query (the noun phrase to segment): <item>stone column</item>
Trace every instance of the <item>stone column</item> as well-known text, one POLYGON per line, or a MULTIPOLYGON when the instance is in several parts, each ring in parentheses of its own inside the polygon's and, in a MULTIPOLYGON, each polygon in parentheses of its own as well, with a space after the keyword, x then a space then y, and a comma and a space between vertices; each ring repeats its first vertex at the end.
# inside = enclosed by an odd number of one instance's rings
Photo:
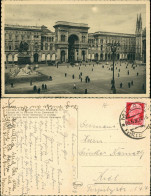
POLYGON ((60 53, 60 49, 57 49, 57 54, 56 52, 57 56, 56 60, 59 61, 60 61, 61 58, 60 53))
POLYGON ((86 49, 86 57, 85 59, 87 62, 88 58, 88 49, 86 49))
POLYGON ((66 57, 65 61, 68 62, 68 49, 66 49, 66 57))
POLYGON ((77 52, 75 48, 74 51, 74 60, 77 61, 77 52))
POLYGON ((82 55, 82 51, 80 47, 79 52, 79 59, 81 62, 82 58, 81 60, 82 55))
POLYGON ((98 61, 100 61, 100 53, 98 53, 98 61))

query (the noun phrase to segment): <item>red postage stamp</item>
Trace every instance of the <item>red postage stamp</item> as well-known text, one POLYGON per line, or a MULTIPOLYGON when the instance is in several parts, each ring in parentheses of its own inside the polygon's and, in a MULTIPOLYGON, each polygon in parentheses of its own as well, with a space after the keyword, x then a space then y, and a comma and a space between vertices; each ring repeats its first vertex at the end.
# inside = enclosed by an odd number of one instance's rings
POLYGON ((126 125, 144 125, 144 103, 134 102, 135 103, 127 102, 126 105, 126 116, 125 121, 126 125))

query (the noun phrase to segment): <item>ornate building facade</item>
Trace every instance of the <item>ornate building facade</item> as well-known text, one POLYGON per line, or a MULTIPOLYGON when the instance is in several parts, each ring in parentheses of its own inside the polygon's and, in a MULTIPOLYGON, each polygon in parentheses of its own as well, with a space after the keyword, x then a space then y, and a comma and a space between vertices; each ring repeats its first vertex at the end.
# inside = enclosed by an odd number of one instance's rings
POLYGON ((113 59, 111 49, 108 45, 108 43, 119 43, 120 45, 117 50, 115 58, 117 60, 141 60, 146 63, 146 29, 142 30, 142 19, 141 14, 137 18, 136 25, 136 29, 135 34, 116 33, 99 31, 94 33, 88 33, 89 28, 88 24, 78 23, 73 23, 69 22, 61 21, 56 22, 54 26, 55 32, 50 31, 46 26, 32 26, 10 25, 5 25, 5 63, 12 63, 18 61, 18 50, 21 42, 28 44, 28 50, 27 52, 30 58, 30 63, 46 63, 50 61, 64 62, 83 61, 108 61, 113 59))

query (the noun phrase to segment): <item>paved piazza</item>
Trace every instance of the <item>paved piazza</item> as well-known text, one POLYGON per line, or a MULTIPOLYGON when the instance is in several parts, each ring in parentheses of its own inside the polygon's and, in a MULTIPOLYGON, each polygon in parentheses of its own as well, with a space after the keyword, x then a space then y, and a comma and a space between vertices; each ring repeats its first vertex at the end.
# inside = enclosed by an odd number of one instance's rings
MULTIPOLYGON (((33 90, 34 85, 41 89, 40 94, 85 94, 85 88, 88 94, 111 94, 111 83, 113 72, 110 68, 112 63, 110 61, 107 66, 106 61, 97 65, 96 63, 83 63, 73 67, 69 64, 59 65, 58 68, 55 66, 39 65, 38 71, 43 74, 48 76, 52 76, 53 81, 47 81, 33 82, 31 87, 30 82, 20 83, 14 83, 13 87, 9 84, 6 85, 6 93, 13 94, 36 94, 33 90), (91 82, 87 83, 85 81, 85 76, 89 76, 91 82), (42 90, 42 84, 47 84, 47 90, 42 90), (78 75, 82 72, 82 83, 78 75), (73 88, 75 83, 76 89, 73 88), (72 77, 74 73, 74 80, 72 77), (65 73, 68 75, 65 77, 65 73), (101 67, 104 65, 104 68, 101 67)), ((146 85, 146 79, 145 74, 146 70, 146 66, 140 65, 134 65, 135 69, 132 68, 131 62, 126 69, 127 62, 122 62, 120 67, 120 62, 115 62, 115 83, 117 94, 140 94, 145 93, 146 85), (133 85, 129 89, 128 83, 133 81, 133 85), (122 83, 122 88, 120 88, 120 83, 122 83), (145 88, 143 90, 143 83, 145 88), (127 74, 129 69, 129 75, 127 74), (136 75, 138 71, 138 76, 136 75), (117 76, 119 72, 119 77, 117 76), (120 68, 120 73, 119 71, 120 68)), ((11 69, 11 65, 8 65, 6 71, 7 73, 11 69)))

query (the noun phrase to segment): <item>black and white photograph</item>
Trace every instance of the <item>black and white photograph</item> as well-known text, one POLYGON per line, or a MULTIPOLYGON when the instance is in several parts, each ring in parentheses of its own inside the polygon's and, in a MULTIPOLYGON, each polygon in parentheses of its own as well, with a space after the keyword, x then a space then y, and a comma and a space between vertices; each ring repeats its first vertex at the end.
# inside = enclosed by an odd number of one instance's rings
POLYGON ((20 1, 13 3, 13 1, 3 5, 4 23, 4 52, 3 57, 4 69, 4 92, 6 95, 15 94, 30 94, 34 96, 51 94, 86 94, 109 95, 114 94, 118 95, 125 94, 136 94, 146 95, 148 90, 149 78, 147 73, 149 70, 147 59, 147 31, 147 6, 145 2, 136 4, 131 3, 113 2, 109 4, 106 0, 102 3, 89 3, 84 2, 78 3, 38 3, 24 3, 20 1))

